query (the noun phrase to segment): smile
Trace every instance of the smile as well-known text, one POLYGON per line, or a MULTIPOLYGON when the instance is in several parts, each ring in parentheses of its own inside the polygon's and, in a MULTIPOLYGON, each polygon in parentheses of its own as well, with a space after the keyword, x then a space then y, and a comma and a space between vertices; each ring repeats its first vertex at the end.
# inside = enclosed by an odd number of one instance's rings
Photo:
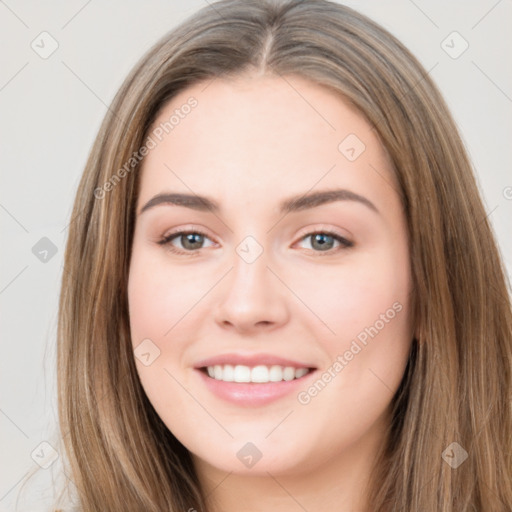
POLYGON ((234 365, 227 364, 223 365, 218 365, 208 366, 202 370, 206 370, 209 377, 216 380, 225 382, 248 383, 263 383, 289 381, 301 378, 311 371, 309 368, 296 368, 291 366, 271 365, 273 366, 259 365, 252 367, 244 365, 234 365))
POLYGON ((308 368, 302 367, 298 368, 276 365, 267 366, 263 365, 252 366, 240 365, 225 365, 208 366, 193 369, 200 380, 198 386, 203 386, 215 397, 239 407, 253 407, 264 406, 289 396, 295 397, 299 391, 305 389, 310 385, 309 380, 313 379, 317 372, 316 368, 308 368))

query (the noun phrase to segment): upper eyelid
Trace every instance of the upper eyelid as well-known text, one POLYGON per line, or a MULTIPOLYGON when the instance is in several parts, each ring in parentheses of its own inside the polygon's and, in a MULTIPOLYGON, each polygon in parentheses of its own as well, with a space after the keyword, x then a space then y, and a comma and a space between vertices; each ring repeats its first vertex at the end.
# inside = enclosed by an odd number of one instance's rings
POLYGON ((169 232, 168 234, 165 234, 160 238, 165 239, 169 239, 179 235, 182 235, 192 233, 197 233, 207 237, 211 239, 214 241, 210 235, 205 230, 201 228, 191 227, 188 227, 184 228, 178 228, 177 230, 169 232))
POLYGON ((302 238, 305 236, 316 233, 321 232, 321 233, 326 232, 334 234, 342 238, 349 240, 353 236, 350 234, 345 235, 341 233, 342 230, 335 228, 329 226, 325 224, 319 224, 314 227, 310 227, 301 229, 298 236, 302 238))

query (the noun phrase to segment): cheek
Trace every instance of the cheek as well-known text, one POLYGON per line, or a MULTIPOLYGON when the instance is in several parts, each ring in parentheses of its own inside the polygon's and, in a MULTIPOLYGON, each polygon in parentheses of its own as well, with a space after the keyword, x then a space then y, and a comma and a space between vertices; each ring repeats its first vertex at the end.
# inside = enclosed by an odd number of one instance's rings
POLYGON ((391 399, 390 390, 395 391, 401 381, 407 360, 412 339, 410 302, 411 280, 407 246, 403 244, 383 246, 381 250, 359 256, 348 264, 329 271, 315 272, 315 278, 309 277, 302 292, 308 299, 308 305, 323 322, 316 322, 317 339, 328 356, 326 369, 329 373, 325 378, 332 393, 325 393, 323 407, 340 393, 353 400, 352 407, 357 408, 359 402, 367 400, 369 405, 373 400, 384 401, 391 399))
POLYGON ((172 412, 182 410, 187 407, 189 396, 184 392, 179 383, 183 381, 181 372, 182 358, 185 348, 186 337, 182 336, 183 330, 190 329, 191 315, 186 315, 197 298, 193 286, 185 286, 185 276, 176 271, 171 272, 148 251, 134 246, 130 268, 128 287, 129 314, 132 344, 136 361, 137 371, 146 394, 157 411, 165 421, 172 417, 172 412), (172 346, 168 343, 172 338, 172 346), (150 354, 145 359, 144 354, 150 354))
POLYGON ((408 252, 405 237, 392 244, 383 244, 380 250, 361 256, 357 261, 331 276, 329 302, 317 296, 318 304, 324 303, 325 321, 336 334, 322 337, 323 343, 332 363, 339 362, 333 372, 336 376, 332 381, 331 394, 326 392, 324 405, 342 395, 353 410, 359 410, 365 403, 364 410, 383 410, 400 384, 407 361, 412 339, 410 302, 411 296, 411 277, 408 252))
POLYGON ((165 263, 165 258, 157 257, 150 252, 135 248, 132 257, 128 287, 129 311, 132 340, 134 345, 143 339, 148 338, 154 339, 157 344, 161 344, 185 315, 204 293, 202 289, 207 284, 200 285, 193 272, 176 269, 170 269, 165 263))
POLYGON ((403 324, 407 324, 410 287, 410 274, 407 257, 398 258, 395 251, 382 251, 371 255, 357 256, 357 260, 331 268, 318 268, 313 272, 305 273, 299 278, 294 279, 294 288, 301 297, 307 298, 306 303, 309 308, 324 324, 322 338, 334 340, 331 350, 338 349, 347 341, 355 338, 368 327, 377 323, 378 328, 382 327, 381 315, 384 315, 385 329, 379 329, 390 331, 403 324), (399 315, 396 309, 401 309, 399 315))

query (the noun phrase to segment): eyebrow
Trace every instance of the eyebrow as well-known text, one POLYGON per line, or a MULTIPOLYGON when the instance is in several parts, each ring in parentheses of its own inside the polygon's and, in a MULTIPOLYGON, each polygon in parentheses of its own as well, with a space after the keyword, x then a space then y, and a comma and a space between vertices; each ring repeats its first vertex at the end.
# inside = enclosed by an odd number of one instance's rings
MULTIPOLYGON (((283 201, 280 205, 280 213, 283 214, 302 211, 325 204, 337 201, 353 201, 361 203, 373 211, 379 214, 379 211, 373 203, 365 197, 346 189, 336 189, 315 192, 313 193, 291 197, 283 201)), ((222 209, 217 201, 209 197, 192 194, 164 192, 156 195, 147 202, 141 209, 138 215, 158 205, 168 205, 181 206, 199 211, 210 211, 213 213, 219 213, 222 209)))

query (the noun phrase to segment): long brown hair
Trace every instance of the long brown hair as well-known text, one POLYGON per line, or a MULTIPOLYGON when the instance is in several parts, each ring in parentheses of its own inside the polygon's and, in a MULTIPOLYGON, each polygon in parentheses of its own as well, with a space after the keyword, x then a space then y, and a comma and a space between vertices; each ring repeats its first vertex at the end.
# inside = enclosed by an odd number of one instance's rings
POLYGON ((58 378, 60 427, 73 481, 83 510, 207 511, 207 500, 194 472, 190 454, 164 425, 145 395, 137 375, 130 336, 127 300, 127 283, 141 163, 125 166, 144 144, 150 127, 165 103, 193 83, 255 72, 284 77, 297 74, 338 92, 341 98, 356 107, 372 126, 392 159, 407 220, 414 288, 414 324, 416 333, 404 379, 392 402, 393 418, 387 443, 375 467, 368 493, 368 511, 423 512, 512 511, 512 339, 510 298, 502 262, 474 179, 472 167, 454 122, 439 91, 417 59, 390 33, 350 8, 323 0, 286 1, 224 0, 202 9, 159 41, 135 66, 116 96, 104 120, 89 157, 76 195, 67 244, 59 308, 58 343, 58 378), (466 452, 468 458, 455 469, 447 458, 466 452))

